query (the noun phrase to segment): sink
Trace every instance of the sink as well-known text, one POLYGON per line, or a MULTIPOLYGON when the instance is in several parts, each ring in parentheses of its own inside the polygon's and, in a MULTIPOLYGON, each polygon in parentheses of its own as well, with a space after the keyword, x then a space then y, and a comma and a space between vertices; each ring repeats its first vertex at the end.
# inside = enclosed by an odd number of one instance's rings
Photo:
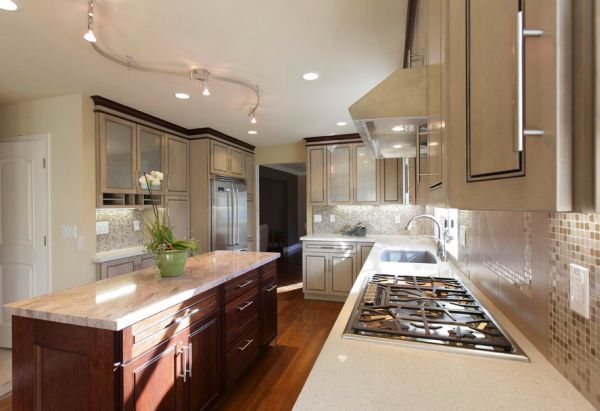
POLYGON ((412 263, 437 264, 437 260, 435 256, 428 251, 424 250, 384 250, 381 255, 380 261, 385 262, 412 263))

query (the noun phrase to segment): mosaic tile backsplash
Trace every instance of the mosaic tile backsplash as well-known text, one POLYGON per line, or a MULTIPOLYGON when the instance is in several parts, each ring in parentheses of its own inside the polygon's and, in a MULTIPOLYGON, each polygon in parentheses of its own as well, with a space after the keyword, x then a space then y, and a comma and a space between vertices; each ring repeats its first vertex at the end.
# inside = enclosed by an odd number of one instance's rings
POLYGON ((465 232, 465 245, 459 245, 458 265, 474 283, 491 297, 549 359, 552 363, 596 408, 600 410, 600 214, 525 212, 473 211, 459 210, 459 225, 465 232), (590 270, 590 319, 585 318, 571 310, 569 306, 569 266, 572 262, 590 270))
POLYGON ((313 206, 313 215, 321 215, 322 219, 321 223, 315 223, 313 218, 313 233, 317 234, 328 233, 339 233, 344 229, 354 225, 360 222, 366 226, 368 234, 399 234, 403 233, 408 222, 413 216, 424 213, 424 207, 420 206, 402 205, 383 205, 375 206, 361 205, 359 206, 313 206), (335 215, 335 222, 330 222, 330 215, 335 215), (395 223, 396 215, 400 218, 399 223, 395 223))
POLYGON ((96 222, 104 221, 109 222, 109 233, 102 235, 96 235, 96 252, 100 252, 143 245, 144 241, 142 222, 144 211, 136 209, 96 209, 96 222), (140 231, 134 231, 134 220, 140 221, 140 231))

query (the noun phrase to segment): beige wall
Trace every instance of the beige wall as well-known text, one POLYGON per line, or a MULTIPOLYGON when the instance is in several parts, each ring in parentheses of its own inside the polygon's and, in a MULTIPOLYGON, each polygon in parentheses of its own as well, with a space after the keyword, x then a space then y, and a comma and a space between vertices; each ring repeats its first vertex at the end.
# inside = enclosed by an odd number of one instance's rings
POLYGON ((256 147, 255 152, 255 162, 257 165, 264 164, 274 164, 297 163, 306 162, 306 150, 304 142, 300 140, 300 142, 288 144, 264 146, 256 147))
POLYGON ((50 174, 51 210, 50 233, 52 290, 58 290, 95 280, 95 269, 91 261, 95 251, 95 124, 92 101, 89 97, 78 94, 71 95, 0 106, 0 138, 43 133, 50 133, 50 155, 49 166, 50 174), (62 238, 62 225, 77 225, 78 239, 62 238))

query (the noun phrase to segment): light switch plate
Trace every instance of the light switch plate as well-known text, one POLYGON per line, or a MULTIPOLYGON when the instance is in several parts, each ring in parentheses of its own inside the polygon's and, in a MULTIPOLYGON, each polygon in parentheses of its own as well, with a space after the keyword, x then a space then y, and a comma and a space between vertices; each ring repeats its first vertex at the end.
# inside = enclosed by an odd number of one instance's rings
POLYGON ((578 313, 588 319, 590 318, 590 306, 589 297, 590 293, 589 280, 589 269, 571 263, 570 266, 569 302, 571 310, 578 313))
POLYGON ((330 217, 330 221, 331 223, 335 223, 336 219, 336 216, 333 214, 331 214, 330 217))
POLYGON ((395 215, 394 220, 395 220, 395 224, 400 224, 401 222, 401 217, 399 215, 395 215))
POLYGON ((313 221, 316 223, 321 223, 322 221, 322 216, 318 214, 315 214, 313 217, 313 221))
POLYGON ((133 223, 134 231, 140 231, 140 221, 138 220, 134 220, 133 223))
POLYGON ((96 235, 101 235, 110 233, 109 232, 109 222, 96 222, 96 235))
POLYGON ((74 225, 63 225, 62 228, 63 238, 76 239, 77 237, 77 225, 72 224, 74 225))

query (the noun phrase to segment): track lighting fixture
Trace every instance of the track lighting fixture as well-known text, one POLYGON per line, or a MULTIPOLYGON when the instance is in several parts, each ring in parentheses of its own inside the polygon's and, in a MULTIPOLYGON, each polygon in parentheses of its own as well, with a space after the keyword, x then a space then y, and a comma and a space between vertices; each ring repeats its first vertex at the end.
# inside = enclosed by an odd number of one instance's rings
POLYGON ((208 80, 204 80, 203 82, 204 86, 202 94, 205 96, 210 96, 210 92, 208 88, 207 81, 208 80))
POLYGON ((83 35, 84 39, 91 43, 95 43, 97 40, 95 35, 93 32, 93 20, 94 12, 93 14, 94 1, 92 0, 88 0, 88 29, 86 33, 83 35))

